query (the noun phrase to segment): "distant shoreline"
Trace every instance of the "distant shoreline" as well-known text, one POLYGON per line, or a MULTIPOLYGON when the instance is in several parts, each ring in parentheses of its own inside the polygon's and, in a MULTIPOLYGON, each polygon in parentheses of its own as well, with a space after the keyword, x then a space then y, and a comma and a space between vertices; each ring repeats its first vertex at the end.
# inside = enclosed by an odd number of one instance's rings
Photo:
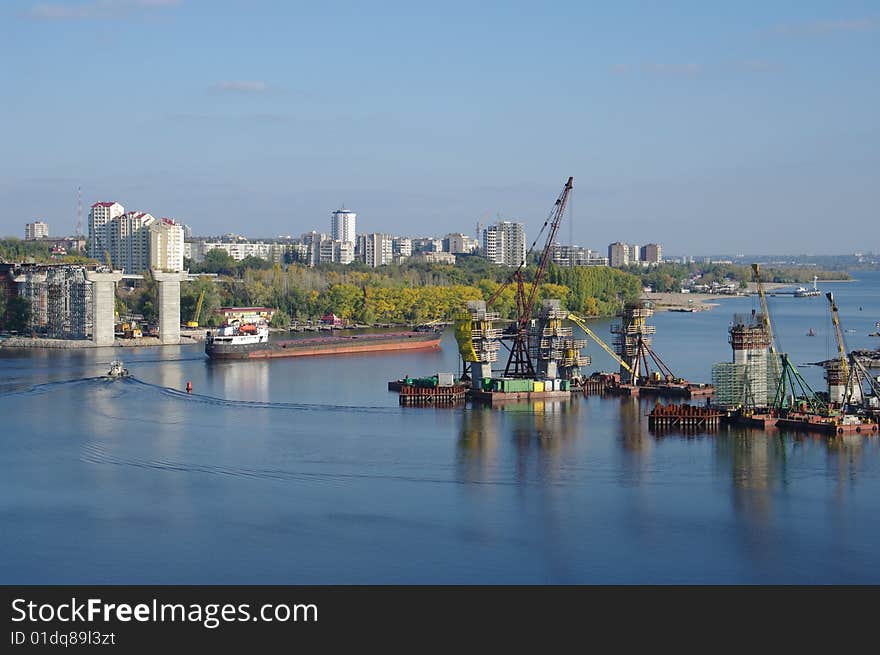
MULTIPOLYGON (((747 289, 739 293, 743 295, 702 293, 658 292, 642 293, 642 299, 653 302, 655 311, 660 312, 672 310, 691 309, 695 311, 708 311, 720 305, 718 301, 730 298, 753 296, 757 291, 757 284, 749 281, 747 289)), ((791 282, 780 283, 776 282, 765 282, 763 286, 767 292, 772 292, 783 288, 803 286, 803 283, 791 282)), ((855 282, 854 278, 845 280, 824 280, 817 282, 817 286, 823 283, 834 283, 855 282)))

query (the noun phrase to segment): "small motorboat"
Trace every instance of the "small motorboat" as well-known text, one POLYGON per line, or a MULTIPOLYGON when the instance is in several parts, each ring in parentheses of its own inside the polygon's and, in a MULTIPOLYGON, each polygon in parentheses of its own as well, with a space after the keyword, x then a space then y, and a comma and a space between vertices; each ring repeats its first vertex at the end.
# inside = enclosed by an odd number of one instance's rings
POLYGON ((114 378, 118 378, 125 377, 129 376, 129 372, 124 366, 122 361, 118 360, 111 361, 110 369, 107 374, 107 377, 114 378))

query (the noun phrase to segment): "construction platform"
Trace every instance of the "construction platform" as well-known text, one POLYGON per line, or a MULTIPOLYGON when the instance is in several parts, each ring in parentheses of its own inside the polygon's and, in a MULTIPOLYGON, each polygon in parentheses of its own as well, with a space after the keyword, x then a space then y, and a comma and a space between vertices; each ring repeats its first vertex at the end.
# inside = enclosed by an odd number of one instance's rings
POLYGON ((762 413, 744 414, 737 412, 726 415, 725 422, 731 425, 742 427, 756 428, 762 430, 768 430, 775 427, 778 418, 770 414, 762 413))
POLYGON ((567 400, 571 398, 571 391, 531 391, 511 392, 489 391, 470 389, 470 399, 476 403, 486 404, 494 407, 502 405, 509 402, 529 402, 551 400, 567 400))
MULTIPOLYGON (((401 384, 399 390, 399 404, 407 406, 443 405, 452 405, 464 403, 467 399, 468 387, 464 385, 440 386, 426 387, 407 384, 401 384)), ((393 382, 388 382, 390 390, 393 382)))
POLYGON ((714 387, 710 385, 683 383, 667 383, 663 382, 641 385, 620 384, 616 385, 609 385, 606 390, 612 394, 631 397, 644 396, 665 396, 690 398, 706 398, 714 395, 714 387))
POLYGON ((813 432, 832 435, 853 434, 859 433, 868 435, 877 434, 879 426, 873 422, 866 422, 859 420, 840 420, 840 417, 826 417, 813 414, 801 413, 790 413, 784 418, 777 418, 776 427, 782 430, 813 432))
POLYGON ((677 428, 701 428, 710 429, 717 428, 725 417, 724 413, 714 408, 684 404, 677 404, 664 405, 658 402, 648 415, 648 423, 649 429, 677 428))

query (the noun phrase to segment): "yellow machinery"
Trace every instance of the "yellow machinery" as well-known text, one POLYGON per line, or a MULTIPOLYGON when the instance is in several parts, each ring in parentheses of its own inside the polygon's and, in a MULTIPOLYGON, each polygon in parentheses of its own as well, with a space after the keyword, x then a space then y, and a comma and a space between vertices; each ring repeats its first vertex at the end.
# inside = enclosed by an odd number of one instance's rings
POLYGON ((774 379, 779 380, 782 375, 782 371, 780 359, 777 352, 776 341, 774 336, 764 287, 761 272, 760 264, 753 262, 752 267, 760 300, 762 312, 762 322, 769 339, 770 362, 772 363, 773 369, 774 379))
POLYGON ((185 326, 192 328, 199 328, 199 317, 202 309, 205 293, 204 288, 199 295, 194 313, 193 319, 187 322, 185 326))
POLYGON ((830 305, 832 322, 834 327, 838 350, 840 369, 844 378, 848 378, 849 374, 849 369, 847 357, 847 352, 839 319, 838 308, 834 300, 833 292, 827 292, 826 295, 830 305))
POLYGON ((590 329, 583 318, 573 313, 568 313, 568 319, 575 323, 607 353, 620 365, 634 375, 632 367, 615 353, 595 332, 590 329))

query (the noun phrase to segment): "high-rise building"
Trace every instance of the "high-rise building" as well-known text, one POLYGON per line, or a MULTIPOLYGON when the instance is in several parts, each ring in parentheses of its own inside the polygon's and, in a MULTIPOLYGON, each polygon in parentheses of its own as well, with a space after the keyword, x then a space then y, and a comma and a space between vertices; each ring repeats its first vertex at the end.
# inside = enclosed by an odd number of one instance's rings
POLYGON ((333 212, 331 216, 331 235, 333 240, 354 243, 356 240, 356 213, 343 208, 333 212))
POLYGON ((662 263, 662 248, 660 244, 652 243, 642 245, 640 256, 641 261, 651 264, 657 264, 662 263))
POLYGON ((483 255, 494 263, 513 267, 518 266, 525 260, 526 254, 525 233, 524 224, 507 221, 501 221, 486 228, 483 233, 483 255))
POLYGON ((48 226, 45 222, 39 221, 25 224, 25 240, 28 241, 36 240, 45 238, 49 236, 48 226))
POLYGON ((110 242, 108 227, 111 220, 125 213, 124 207, 117 202, 97 202, 91 206, 88 219, 88 256, 97 259, 103 260, 105 251, 109 250, 110 242))
POLYGON ((405 237, 394 237, 392 244, 392 249, 393 255, 403 259, 410 257, 412 255, 413 249, 412 239, 405 237))
MULTIPOLYGON (((149 225, 156 219, 148 213, 133 211, 115 217, 104 226, 107 236, 107 245, 104 250, 109 253, 112 266, 116 269, 121 269, 128 273, 139 273, 150 268, 150 234, 149 225)), ((96 257, 102 260, 104 256, 102 252, 96 257)), ((182 256, 182 238, 180 250, 182 256)))
POLYGON ((365 238, 364 253, 366 266, 375 267, 391 264, 393 260, 393 239, 391 235, 379 233, 367 234, 365 238))
POLYGON ((634 244, 626 245, 628 252, 627 258, 629 264, 638 264, 640 260, 641 249, 640 249, 639 245, 634 244))
POLYGON ((149 265, 151 269, 176 272, 183 270, 184 246, 184 227, 167 217, 152 221, 149 225, 149 265))

